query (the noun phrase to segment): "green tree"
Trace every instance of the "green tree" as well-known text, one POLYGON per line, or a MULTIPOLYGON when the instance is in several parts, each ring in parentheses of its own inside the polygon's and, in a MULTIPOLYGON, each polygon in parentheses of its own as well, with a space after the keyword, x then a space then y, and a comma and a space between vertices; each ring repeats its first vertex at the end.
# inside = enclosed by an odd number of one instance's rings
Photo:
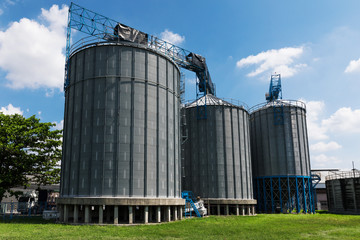
POLYGON ((42 123, 34 116, 27 118, 17 114, 13 115, 6 115, 0 112, 0 202, 4 196, 6 192, 13 193, 9 190, 14 187, 22 186, 25 188, 32 183, 39 185, 37 186, 59 183, 60 177, 60 170, 59 163, 61 159, 61 144, 62 130, 51 130, 51 127, 56 125, 51 123, 42 123))

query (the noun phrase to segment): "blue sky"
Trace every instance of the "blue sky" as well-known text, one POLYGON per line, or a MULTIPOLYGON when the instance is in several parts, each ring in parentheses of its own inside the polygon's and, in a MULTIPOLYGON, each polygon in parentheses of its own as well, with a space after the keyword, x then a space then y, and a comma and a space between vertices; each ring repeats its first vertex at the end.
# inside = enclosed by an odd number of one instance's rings
MULTIPOLYGON (((79 0, 75 3, 142 31, 165 39, 205 57, 213 80, 216 85, 217 97, 232 98, 245 102, 250 107, 265 101, 264 93, 268 91, 270 75, 275 72, 282 74, 283 99, 304 100, 307 104, 307 115, 311 154, 311 163, 313 168, 333 168, 350 169, 354 160, 356 168, 360 169, 360 99, 360 1, 305 0, 301 1, 225 1, 109 1, 79 0)), ((65 38, 68 1, 30 0, 0 0, 0 111, 7 113, 20 113, 27 117, 35 114, 44 121, 57 123, 60 129, 62 125, 64 105, 63 85, 65 38)), ((186 72, 186 99, 195 99, 195 73, 186 72)))

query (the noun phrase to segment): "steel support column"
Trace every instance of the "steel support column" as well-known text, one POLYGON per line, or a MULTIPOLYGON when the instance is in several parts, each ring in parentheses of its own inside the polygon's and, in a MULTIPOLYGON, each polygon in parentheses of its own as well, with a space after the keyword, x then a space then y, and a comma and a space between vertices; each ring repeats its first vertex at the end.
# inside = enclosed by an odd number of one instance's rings
POLYGON ((303 201, 304 207, 304 212, 307 213, 307 205, 306 196, 305 181, 303 177, 302 179, 303 193, 303 199, 304 197, 303 201))
POLYGON ((301 212, 300 211, 299 197, 298 184, 297 177, 295 177, 296 185, 296 197, 297 209, 297 213, 301 212))

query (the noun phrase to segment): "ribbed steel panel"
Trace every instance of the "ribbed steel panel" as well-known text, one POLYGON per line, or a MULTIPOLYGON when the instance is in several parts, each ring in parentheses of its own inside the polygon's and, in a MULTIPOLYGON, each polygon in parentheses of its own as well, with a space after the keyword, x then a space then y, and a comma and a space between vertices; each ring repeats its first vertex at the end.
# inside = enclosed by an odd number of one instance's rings
POLYGON ((326 182, 326 189, 327 193, 328 207, 330 212, 339 213, 353 213, 360 214, 360 177, 356 177, 352 178, 348 177, 347 178, 343 178, 328 180, 326 182))
POLYGON ((245 109, 228 103, 211 95, 206 95, 207 100, 199 100, 199 102, 208 101, 209 105, 206 106, 207 115, 207 119, 198 119, 196 103, 189 104, 185 109, 186 121, 186 126, 188 130, 188 139, 183 145, 185 155, 184 160, 185 165, 183 171, 183 189, 193 191, 195 195, 204 198, 239 199, 253 199, 253 193, 251 165, 249 129, 249 114, 245 109))
POLYGON ((79 51, 70 58, 71 63, 69 71, 70 84, 66 92, 64 126, 64 138, 61 183, 61 197, 146 197, 181 198, 180 187, 181 178, 180 174, 179 117, 179 82, 180 76, 179 69, 176 64, 166 57, 147 48, 129 43, 118 43, 86 48, 79 51))
POLYGON ((253 169, 253 177, 278 176, 310 176, 310 163, 308 143, 308 138, 306 122, 306 110, 298 105, 285 104, 274 106, 265 106, 258 110, 251 113, 250 118, 251 140, 251 146, 253 169), (274 112, 282 112, 283 124, 274 124, 274 112))

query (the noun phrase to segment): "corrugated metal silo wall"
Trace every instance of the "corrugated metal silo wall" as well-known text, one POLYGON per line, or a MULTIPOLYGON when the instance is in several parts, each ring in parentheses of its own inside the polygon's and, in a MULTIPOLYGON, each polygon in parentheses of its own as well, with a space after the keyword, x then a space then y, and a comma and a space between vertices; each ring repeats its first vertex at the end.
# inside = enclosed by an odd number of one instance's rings
POLYGON ((342 179, 335 179, 326 181, 326 189, 327 193, 328 207, 330 212, 347 213, 345 212, 352 213, 360 213, 360 178, 346 178, 342 179))
POLYGON ((64 139, 61 182, 61 197, 77 196, 148 197, 158 197, 177 198, 181 197, 181 191, 179 130, 179 80, 180 76, 178 67, 169 59, 151 51, 140 47, 117 45, 105 45, 82 50, 71 57, 70 76, 70 85, 66 91, 64 129, 64 139))
POLYGON ((289 175, 304 176, 310 176, 310 164, 306 118, 306 111, 304 108, 292 106, 283 106, 283 124, 274 125, 274 107, 267 107, 254 112, 250 115, 251 142, 251 146, 253 169, 253 177, 274 176, 285 176, 289 175))
POLYGON ((197 119, 197 111, 196 107, 190 107, 185 109, 186 113, 186 122, 188 130, 188 140, 184 143, 185 160, 183 186, 183 190, 191 190, 195 195, 205 198, 253 199, 253 194, 251 164, 249 130, 249 115, 245 110, 236 107, 216 106, 206 105, 207 119, 197 119))

